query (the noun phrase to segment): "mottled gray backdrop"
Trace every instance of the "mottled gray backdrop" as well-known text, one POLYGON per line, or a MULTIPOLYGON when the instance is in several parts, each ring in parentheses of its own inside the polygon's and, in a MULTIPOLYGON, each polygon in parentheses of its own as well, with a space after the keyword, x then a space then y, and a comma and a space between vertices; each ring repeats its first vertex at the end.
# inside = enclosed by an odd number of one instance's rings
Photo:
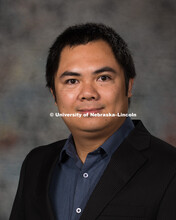
POLYGON ((45 65, 48 49, 58 34, 68 26, 78 23, 87 22, 102 22, 113 27, 127 42, 132 52, 136 66, 137 74, 130 112, 137 113, 138 118, 142 119, 150 132, 171 144, 176 145, 175 131, 176 127, 175 117, 176 111, 176 91, 175 87, 176 79, 176 0, 86 0, 88 1, 80 0, 42 0, 38 1, 34 0, 0 0, 0 7, 0 107, 0 220, 7 220, 10 212, 17 186, 21 164, 26 154, 34 147, 52 142, 67 136, 69 132, 61 120, 57 118, 51 118, 48 113, 58 111, 51 96, 45 86, 45 65))

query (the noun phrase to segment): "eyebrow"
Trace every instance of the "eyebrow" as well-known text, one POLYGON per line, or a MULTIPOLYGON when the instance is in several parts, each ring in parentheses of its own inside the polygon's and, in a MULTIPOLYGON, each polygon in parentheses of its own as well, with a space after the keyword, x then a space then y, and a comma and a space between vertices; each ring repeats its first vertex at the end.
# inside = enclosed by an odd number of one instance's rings
POLYGON ((104 67, 99 69, 92 73, 97 74, 105 72, 109 72, 116 73, 116 72, 113 68, 106 66, 104 67))
MULTIPOLYGON (((93 72, 93 74, 97 74, 105 72, 110 72, 116 74, 117 73, 113 68, 106 66, 104 67, 103 67, 93 72)), ((61 78, 62 78, 66 76, 81 76, 81 74, 76 72, 68 71, 66 71, 62 73, 60 77, 61 78)))
POLYGON ((60 78, 62 78, 66 76, 81 76, 81 74, 76 72, 66 71, 65 72, 61 74, 60 78))

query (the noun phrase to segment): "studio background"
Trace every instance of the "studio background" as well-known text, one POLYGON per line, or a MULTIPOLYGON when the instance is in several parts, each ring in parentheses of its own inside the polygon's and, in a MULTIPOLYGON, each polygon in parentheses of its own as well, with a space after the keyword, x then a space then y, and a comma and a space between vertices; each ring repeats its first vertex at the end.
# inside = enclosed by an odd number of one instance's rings
POLYGON ((69 26, 77 23, 90 22, 101 22, 114 28, 125 40, 128 44, 133 56, 136 67, 137 77, 135 82, 131 104, 129 111, 137 114, 137 119, 141 119, 150 132, 154 135, 173 145, 176 145, 176 139, 175 135, 176 123, 175 117, 176 113, 176 101, 175 97, 176 91, 176 64, 175 60, 176 56, 176 0, 132 0, 91 0, 87 1, 79 0, 50 0, 52 1, 42 0, 38 1, 30 0, 23 1, 19 0, 12 1, 8 0, 0 0, 0 6, 0 108, 0 220, 7 220, 9 216, 16 191, 22 162, 29 151, 37 146, 47 144, 67 137, 69 132, 60 118, 50 117, 50 112, 58 112, 52 97, 45 85, 45 64, 49 48, 59 33, 69 26))

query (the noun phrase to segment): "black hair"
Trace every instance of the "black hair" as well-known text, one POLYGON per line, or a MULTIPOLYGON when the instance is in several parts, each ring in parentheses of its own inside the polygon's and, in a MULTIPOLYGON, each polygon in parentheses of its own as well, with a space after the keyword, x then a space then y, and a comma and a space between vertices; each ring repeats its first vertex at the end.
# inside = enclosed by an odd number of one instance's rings
POLYGON ((47 82, 46 86, 52 89, 53 93, 56 99, 54 82, 54 78, 56 73, 58 69, 60 57, 62 51, 66 46, 70 46, 70 47, 88 43, 89 42, 100 40, 103 40, 108 43, 111 48, 118 63, 120 64, 124 71, 126 90, 126 96, 128 93, 128 89, 129 79, 135 77, 136 75, 134 63, 131 54, 125 41, 110 27, 103 25, 105 24, 89 23, 85 23, 87 24, 82 24, 69 27, 62 33, 57 37, 54 43, 50 48, 47 60, 46 69, 46 82, 47 82))

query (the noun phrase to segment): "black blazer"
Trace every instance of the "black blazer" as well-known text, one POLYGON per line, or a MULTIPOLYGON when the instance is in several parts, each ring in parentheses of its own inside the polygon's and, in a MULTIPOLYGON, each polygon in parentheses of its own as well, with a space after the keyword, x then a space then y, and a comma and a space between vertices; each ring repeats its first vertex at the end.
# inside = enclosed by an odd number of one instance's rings
MULTIPOLYGON (((106 169, 95 188, 79 220, 169 220, 176 220, 176 149, 168 144, 152 136, 146 129, 140 121, 135 121, 135 128, 123 142, 113 155, 106 169)), ((39 147, 31 151, 23 162, 18 189, 12 210, 10 220, 55 220, 54 215, 48 194, 48 190, 52 171, 55 166, 62 148, 66 140, 62 140, 45 146, 39 147)))

